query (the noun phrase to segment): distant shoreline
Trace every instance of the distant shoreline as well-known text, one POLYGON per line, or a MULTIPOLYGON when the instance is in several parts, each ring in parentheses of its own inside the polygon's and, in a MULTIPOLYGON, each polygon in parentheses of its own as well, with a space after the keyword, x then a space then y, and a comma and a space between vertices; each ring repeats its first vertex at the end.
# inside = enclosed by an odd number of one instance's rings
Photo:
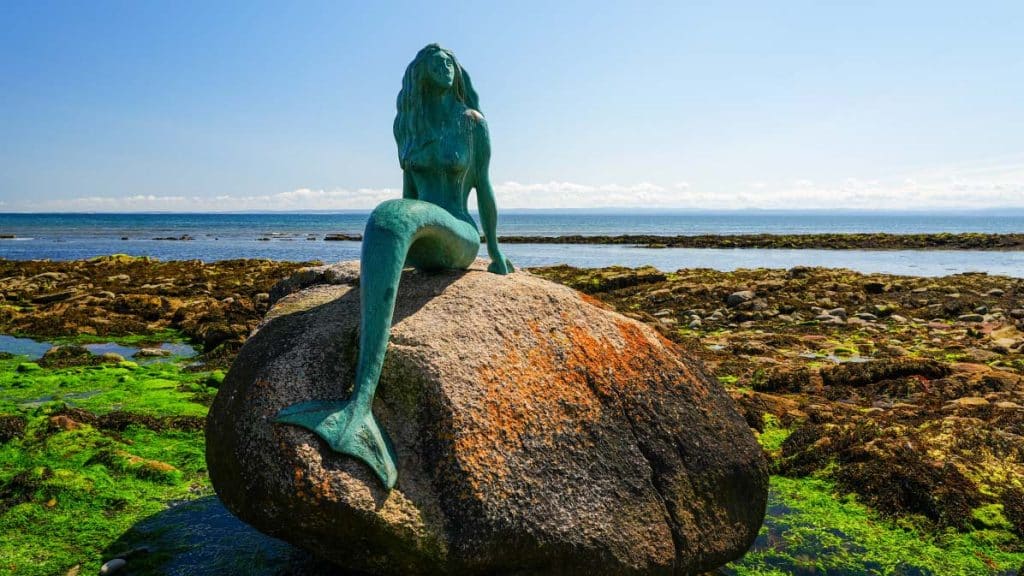
POLYGON ((972 250, 995 251, 1024 251, 1024 234, 956 233, 930 233, 908 234, 874 233, 816 233, 812 234, 749 234, 719 235, 715 234, 670 236, 646 235, 585 236, 581 235, 546 236, 500 236, 499 242, 514 244, 592 244, 627 245, 650 248, 716 248, 861 250, 972 250))

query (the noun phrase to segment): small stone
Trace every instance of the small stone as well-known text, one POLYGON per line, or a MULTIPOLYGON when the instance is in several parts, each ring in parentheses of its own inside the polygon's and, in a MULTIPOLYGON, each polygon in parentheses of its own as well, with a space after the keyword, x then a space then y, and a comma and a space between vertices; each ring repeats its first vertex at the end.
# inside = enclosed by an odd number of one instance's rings
POLYGON ((324 241, 362 241, 362 234, 331 233, 324 236, 324 241))
POLYGON ((729 295, 726 300, 726 304, 731 307, 735 307, 745 302, 752 301, 755 297, 755 292, 748 290, 735 292, 729 295))
POLYGON ((665 308, 667 309, 662 309, 657 311, 652 315, 656 317, 661 317, 670 316, 674 313, 673 310, 669 309, 665 308))
POLYGON ((1010 316, 1016 319, 1020 319, 1024 318, 1024 309, 1018 308, 1017 309, 1013 309, 1009 312, 1010 316))
POLYGON ((974 311, 977 314, 982 314, 982 315, 986 314, 990 311, 989 310, 987 306, 982 305, 975 308, 974 311))
POLYGON ((872 322, 877 320, 879 318, 874 314, 866 312, 860 312, 855 314, 855 317, 863 320, 872 322))
POLYGON ((952 400, 947 403, 947 407, 958 408, 978 407, 985 406, 989 406, 990 402, 986 399, 982 397, 964 397, 958 399, 952 400))
POLYGON ((1002 289, 994 288, 985 293, 986 296, 993 297, 1001 297, 1006 293, 1002 289))
POLYGON ((141 348, 136 352, 135 357, 167 357, 172 355, 171 351, 159 348, 141 348))
POLYGON ((994 407, 1003 410, 1009 410, 1014 411, 1023 408, 1021 405, 1011 401, 1002 401, 994 403, 994 407))
POLYGON ((895 314, 893 314, 888 317, 893 321, 899 323, 907 323, 907 318, 903 316, 895 314))
POLYGON ((38 304, 46 304, 66 300, 76 295, 78 291, 74 288, 72 288, 38 296, 32 299, 32 302, 38 304))
POLYGON ((53 415, 49 419, 50 428, 66 431, 77 429, 81 427, 80 423, 65 415, 53 415))
POLYGON ((119 364, 125 362, 125 358, 119 354, 111 352, 107 352, 102 354, 98 355, 98 359, 100 363, 119 364))
POLYGON ((689 328, 694 329, 699 328, 702 326, 702 322, 699 317, 695 319, 691 320, 688 325, 689 328))
POLYGON ((812 268, 805 266, 796 266, 791 268, 787 272, 787 277, 793 279, 800 278, 804 278, 810 275, 812 268))
POLYGON ((885 292, 889 290, 889 286, 883 282, 877 281, 868 281, 863 284, 864 292, 871 294, 880 294, 885 292))
POLYGON ((847 318, 847 311, 841 307, 837 307, 839 308, 834 308, 828 311, 829 315, 842 318, 847 318))
POLYGON ((976 313, 977 314, 966 314, 958 316, 958 321, 965 322, 975 323, 979 323, 984 321, 984 317, 980 314, 976 313))
POLYGON ((122 569, 127 565, 127 561, 121 558, 115 558, 103 564, 100 569, 100 575, 103 576, 116 573, 122 569))

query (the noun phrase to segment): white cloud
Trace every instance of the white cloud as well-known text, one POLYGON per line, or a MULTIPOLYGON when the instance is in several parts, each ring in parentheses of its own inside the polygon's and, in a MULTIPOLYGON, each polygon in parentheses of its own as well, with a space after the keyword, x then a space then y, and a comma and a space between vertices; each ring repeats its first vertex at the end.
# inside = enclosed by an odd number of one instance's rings
MULTIPOLYGON (((494 186, 500 209, 533 208, 603 208, 626 207, 694 209, 872 209, 889 210, 912 209, 960 209, 1005 207, 1024 208, 1024 157, 971 164, 917 171, 879 179, 848 178, 831 183, 801 178, 782 185, 774 185, 758 180, 735 184, 735 191, 710 191, 690 182, 678 181, 668 185, 646 182, 631 184, 590 184, 560 181, 537 183, 504 182, 494 186)), ((401 197, 401 191, 395 188, 327 189, 300 188, 269 195, 161 196, 143 194, 128 196, 95 196, 65 199, 0 203, 4 211, 130 212, 135 211, 287 211, 369 209, 387 199, 401 197)))

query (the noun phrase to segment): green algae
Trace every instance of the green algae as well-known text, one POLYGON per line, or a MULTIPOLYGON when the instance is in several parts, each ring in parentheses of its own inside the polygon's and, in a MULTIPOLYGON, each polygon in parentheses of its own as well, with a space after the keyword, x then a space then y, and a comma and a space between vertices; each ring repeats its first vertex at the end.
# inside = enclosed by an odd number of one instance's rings
MULTIPOLYGON (((772 576, 788 574, 808 574, 838 576, 903 574, 955 576, 961 575, 1014 574, 1024 562, 1024 552, 1018 539, 1003 525, 998 523, 968 532, 948 530, 938 532, 921 529, 916 518, 905 518, 899 521, 882 518, 851 496, 838 496, 832 482, 814 477, 798 479, 772 476, 767 518, 754 545, 743 558, 719 570, 719 574, 731 576, 772 576)), ((986 510, 980 514, 991 516, 994 510, 986 510)))
POLYGON ((756 433, 757 439, 764 451, 773 456, 780 455, 782 445, 792 432, 792 429, 783 427, 777 417, 771 414, 766 413, 763 417, 763 432, 756 433))
POLYGON ((205 372, 188 373, 175 364, 159 363, 139 366, 133 363, 16 372, 23 358, 0 360, 0 414, 20 415, 28 420, 24 434, 0 445, 0 574, 39 575, 63 574, 77 565, 82 573, 97 573, 105 558, 102 551, 140 520, 166 509, 169 503, 194 498, 212 493, 206 476, 203 433, 196 426, 208 409, 198 400, 212 374, 205 372), (97 422, 102 415, 125 415, 132 416, 101 427, 97 422), (183 429, 174 426, 184 417, 193 417, 183 429))
POLYGON ((83 366, 49 370, 37 369, 25 372, 15 368, 27 364, 16 359, 0 360, 0 413, 15 413, 20 409, 33 408, 49 402, 64 402, 72 406, 100 413, 118 409, 135 411, 156 416, 169 415, 205 416, 206 407, 194 401, 193 394, 206 391, 209 373, 188 373, 172 363, 156 363, 141 365, 131 362, 121 362, 113 365, 83 366), (181 387, 193 388, 182 394, 181 387))
POLYGON ((106 335, 78 334, 74 336, 53 338, 53 343, 58 345, 71 344, 83 345, 88 344, 111 343, 132 347, 136 347, 159 343, 187 343, 188 341, 180 331, 172 329, 166 329, 150 333, 115 335, 106 335))

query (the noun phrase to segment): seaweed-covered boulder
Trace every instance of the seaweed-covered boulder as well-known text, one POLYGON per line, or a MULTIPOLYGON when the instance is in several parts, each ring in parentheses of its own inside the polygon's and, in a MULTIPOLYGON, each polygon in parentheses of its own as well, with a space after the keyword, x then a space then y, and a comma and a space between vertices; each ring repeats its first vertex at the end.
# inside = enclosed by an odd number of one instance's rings
POLYGON ((431 274, 407 270, 400 285, 391 340, 373 410, 394 444, 399 474, 396 488, 388 493, 367 465, 333 451, 306 429, 272 422, 278 410, 300 401, 345 399, 353 381, 360 313, 357 267, 351 263, 314 270, 274 295, 279 298, 256 334, 246 342, 220 389, 207 421, 207 460, 212 483, 228 509, 252 525, 351 570, 379 574, 494 574, 498 573, 691 574, 709 570, 743 554, 755 537, 765 512, 767 477, 763 453, 725 391, 651 328, 624 317, 576 291, 521 272, 505 276, 490 274, 478 263, 469 271, 431 274))

